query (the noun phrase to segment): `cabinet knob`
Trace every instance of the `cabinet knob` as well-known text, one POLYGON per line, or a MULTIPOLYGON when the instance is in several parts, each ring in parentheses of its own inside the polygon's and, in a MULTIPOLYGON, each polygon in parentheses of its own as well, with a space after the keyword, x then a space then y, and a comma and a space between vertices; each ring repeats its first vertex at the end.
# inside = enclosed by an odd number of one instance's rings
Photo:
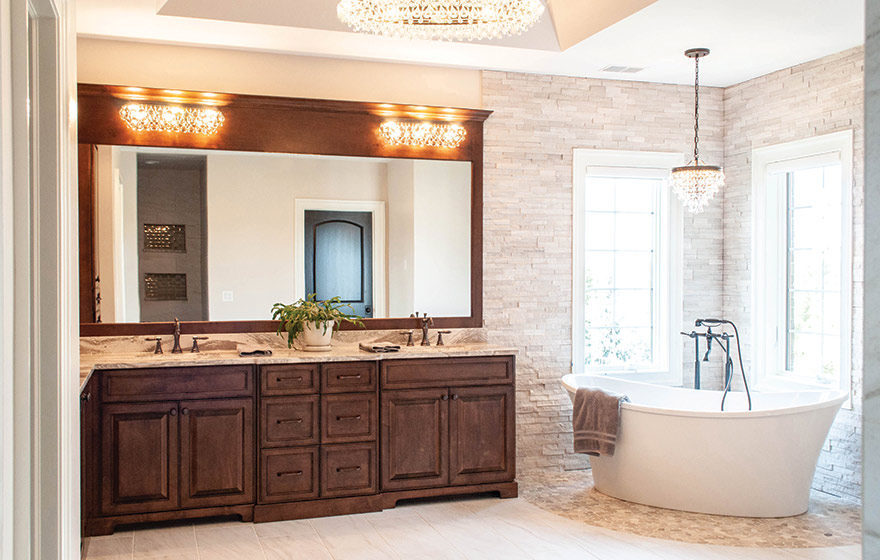
POLYGON ((184 415, 188 415, 188 410, 187 408, 183 408, 181 411, 181 414, 184 415))
POLYGON ((450 400, 449 399, 449 396, 446 394, 444 394, 441 398, 441 400, 446 401, 450 400))
POLYGON ((81 396, 81 401, 84 402, 90 402, 91 398, 91 394, 89 393, 83 393, 81 396))
POLYGON ((172 416, 176 416, 177 414, 177 409, 171 409, 169 413, 172 416))
POLYGON ((457 394, 453 394, 452 396, 452 400, 458 400, 459 398, 459 396, 457 394))

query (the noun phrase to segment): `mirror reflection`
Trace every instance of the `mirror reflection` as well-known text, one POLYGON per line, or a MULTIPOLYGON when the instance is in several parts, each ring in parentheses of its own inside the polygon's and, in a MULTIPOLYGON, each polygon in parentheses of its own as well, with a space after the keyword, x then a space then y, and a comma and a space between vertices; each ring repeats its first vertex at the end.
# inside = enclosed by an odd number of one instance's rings
POLYGON ((339 296, 364 318, 406 317, 416 310, 435 316, 470 316, 471 162, 348 157, 113 146, 97 146, 95 170, 95 214, 96 322, 114 323, 167 321, 177 316, 183 321, 268 320, 273 303, 289 303, 314 292, 321 299, 339 296))

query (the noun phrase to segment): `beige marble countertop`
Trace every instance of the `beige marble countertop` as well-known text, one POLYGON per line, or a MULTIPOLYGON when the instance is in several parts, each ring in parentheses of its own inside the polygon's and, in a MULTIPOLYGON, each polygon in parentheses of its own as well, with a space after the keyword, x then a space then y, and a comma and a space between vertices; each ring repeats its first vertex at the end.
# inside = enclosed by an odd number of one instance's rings
POLYGON ((419 346, 409 347, 403 346, 398 353, 373 353, 360 350, 357 344, 341 344, 333 344, 331 351, 321 352, 307 352, 299 350, 273 348, 272 356, 257 356, 241 357, 236 350, 204 350, 200 353, 192 353, 172 354, 168 352, 159 355, 146 352, 130 353, 81 353, 80 384, 82 391, 93 372, 100 369, 131 369, 161 367, 205 366, 252 364, 312 363, 346 361, 376 361, 397 359, 495 356, 515 355, 519 352, 516 348, 477 343, 425 347, 419 346))

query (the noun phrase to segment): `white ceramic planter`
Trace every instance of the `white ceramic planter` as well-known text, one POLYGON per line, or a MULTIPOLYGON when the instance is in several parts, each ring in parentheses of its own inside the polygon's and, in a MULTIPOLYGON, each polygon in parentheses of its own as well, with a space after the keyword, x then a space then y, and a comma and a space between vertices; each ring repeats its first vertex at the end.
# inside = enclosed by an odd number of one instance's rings
POLYGON ((331 342, 335 321, 330 321, 326 323, 326 333, 325 330, 325 323, 319 323, 311 322, 304 325, 303 335, 304 349, 307 351, 329 351, 331 348, 331 342))

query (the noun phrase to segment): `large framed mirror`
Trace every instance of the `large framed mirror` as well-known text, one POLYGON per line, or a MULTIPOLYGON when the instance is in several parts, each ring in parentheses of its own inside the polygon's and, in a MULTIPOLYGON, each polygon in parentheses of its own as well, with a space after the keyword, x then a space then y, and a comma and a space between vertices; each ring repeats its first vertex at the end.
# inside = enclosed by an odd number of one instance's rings
POLYGON ((167 333, 178 316, 188 333, 259 332, 274 330, 270 309, 275 302, 290 303, 312 293, 322 300, 338 296, 363 318, 368 329, 413 328, 412 312, 428 313, 440 328, 482 326, 482 126, 488 111, 175 91, 83 84, 79 85, 81 334, 87 336, 167 333), (135 131, 121 119, 120 108, 132 102, 177 107, 215 107, 225 115, 223 125, 213 134, 166 131, 135 131), (452 123, 465 131, 458 147, 396 145, 384 139, 380 128, 386 123, 452 123))

